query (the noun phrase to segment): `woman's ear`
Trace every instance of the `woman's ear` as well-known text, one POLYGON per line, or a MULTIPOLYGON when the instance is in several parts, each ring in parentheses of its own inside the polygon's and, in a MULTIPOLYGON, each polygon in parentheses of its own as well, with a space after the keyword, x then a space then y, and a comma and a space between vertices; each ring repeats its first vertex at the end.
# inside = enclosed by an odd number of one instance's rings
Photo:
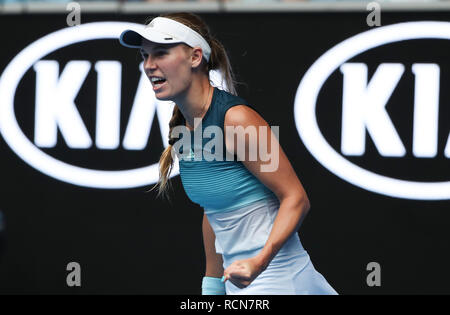
POLYGON ((203 53, 201 48, 199 47, 193 47, 191 57, 192 67, 195 68, 199 67, 203 58, 203 53))

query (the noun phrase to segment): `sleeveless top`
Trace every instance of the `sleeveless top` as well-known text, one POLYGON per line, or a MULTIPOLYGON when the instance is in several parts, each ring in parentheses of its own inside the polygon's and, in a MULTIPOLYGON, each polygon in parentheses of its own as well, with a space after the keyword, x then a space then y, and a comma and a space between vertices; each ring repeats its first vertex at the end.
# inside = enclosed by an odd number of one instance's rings
POLYGON ((257 111, 243 99, 214 86, 212 101, 200 124, 192 132, 185 126, 186 122, 183 116, 183 126, 191 138, 190 146, 180 146, 178 150, 182 154, 178 154, 180 175, 184 189, 190 200, 204 208, 206 214, 236 210, 244 206, 266 198, 276 198, 275 194, 247 169, 243 163, 226 151, 224 135, 224 125, 225 115, 228 109, 237 105, 246 105, 257 111), (216 130, 207 137, 208 130, 216 130), (222 148, 219 147, 222 142, 222 148), (215 154, 214 158, 210 158, 215 154))

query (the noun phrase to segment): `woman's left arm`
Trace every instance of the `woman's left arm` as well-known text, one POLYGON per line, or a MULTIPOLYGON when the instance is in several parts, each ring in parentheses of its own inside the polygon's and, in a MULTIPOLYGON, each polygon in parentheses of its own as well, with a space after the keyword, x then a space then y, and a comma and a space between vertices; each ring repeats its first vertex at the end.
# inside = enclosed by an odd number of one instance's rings
POLYGON ((229 280, 238 287, 242 288, 247 286, 268 266, 270 262, 290 236, 297 231, 310 208, 310 202, 304 189, 294 170, 267 122, 255 111, 248 106, 238 105, 227 110, 225 117, 225 142, 227 151, 231 153, 235 152, 246 168, 277 196, 280 202, 280 206, 271 231, 265 245, 259 254, 252 258, 235 261, 224 272, 225 281, 229 280), (241 125, 245 131, 247 127, 248 133, 240 137, 229 128, 236 128, 241 125), (250 128, 257 131, 252 133, 250 128), (251 153, 255 154, 252 159, 251 153), (266 132, 261 131, 265 128, 266 132))

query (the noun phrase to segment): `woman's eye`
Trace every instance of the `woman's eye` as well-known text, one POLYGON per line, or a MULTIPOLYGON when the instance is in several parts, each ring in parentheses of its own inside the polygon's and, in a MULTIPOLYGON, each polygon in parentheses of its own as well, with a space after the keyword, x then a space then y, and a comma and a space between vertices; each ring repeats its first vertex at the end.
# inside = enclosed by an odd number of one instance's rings
MULTIPOLYGON (((153 56, 157 57, 165 55, 168 52, 166 51, 157 51, 153 53, 153 56)), ((141 51, 141 54, 143 59, 147 59, 149 55, 148 53, 144 52, 141 51)))

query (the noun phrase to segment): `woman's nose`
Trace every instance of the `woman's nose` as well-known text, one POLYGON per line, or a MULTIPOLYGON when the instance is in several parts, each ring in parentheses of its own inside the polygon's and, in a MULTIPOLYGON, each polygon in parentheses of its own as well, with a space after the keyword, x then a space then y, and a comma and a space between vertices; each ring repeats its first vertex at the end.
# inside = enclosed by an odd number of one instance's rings
POLYGON ((153 58, 150 56, 148 56, 145 61, 144 64, 144 68, 147 69, 154 69, 156 68, 156 64, 155 63, 154 58, 153 58))

